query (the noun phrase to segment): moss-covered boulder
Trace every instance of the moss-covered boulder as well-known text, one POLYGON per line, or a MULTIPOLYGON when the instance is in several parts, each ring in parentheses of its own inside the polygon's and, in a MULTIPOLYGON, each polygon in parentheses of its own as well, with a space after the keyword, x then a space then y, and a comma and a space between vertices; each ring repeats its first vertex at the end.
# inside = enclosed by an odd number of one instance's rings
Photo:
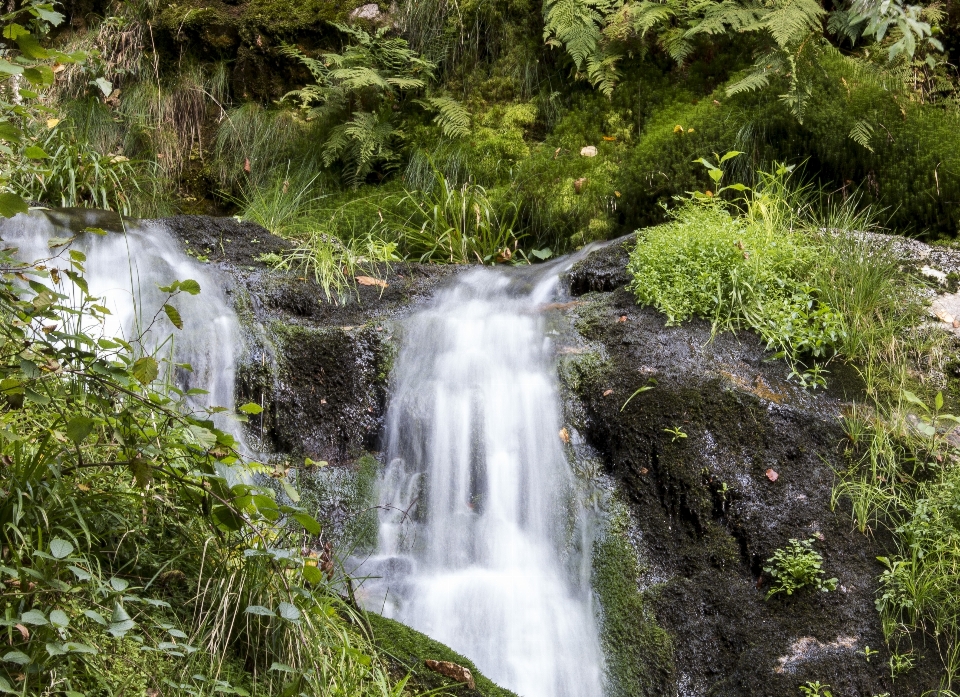
MULTIPOLYGON (((631 647, 613 647, 615 661, 634 661, 634 666, 613 663, 621 676, 640 667, 636 683, 621 692, 633 695, 790 695, 808 681, 830 684, 835 695, 915 695, 937 687, 941 664, 933 646, 916 645, 917 667, 892 683, 879 619, 874 603, 884 542, 856 532, 844 507, 830 508, 835 468, 841 464, 843 434, 838 417, 847 399, 857 394, 858 384, 835 367, 829 392, 813 394, 788 381, 788 367, 770 359, 759 339, 749 333, 712 335, 709 324, 700 320, 669 328, 656 310, 640 307, 622 286, 628 240, 599 251, 571 271, 567 284, 579 296, 568 312, 579 333, 579 345, 566 351, 560 376, 579 399, 579 422, 572 424, 602 456, 605 467, 616 479, 631 516, 634 534, 629 537, 639 557, 635 582, 642 593, 642 610, 636 600, 615 600, 609 611, 616 635, 631 647), (770 578, 762 569, 773 553, 792 539, 814 539, 828 577, 838 578, 837 590, 825 593, 808 590, 767 600, 770 578), (650 675, 650 645, 671 651, 674 674, 664 660, 652 660, 669 684, 650 675), (626 622, 629 617, 653 618, 665 636, 645 619, 626 622)), ((629 598, 629 586, 619 585, 619 594, 629 598)))

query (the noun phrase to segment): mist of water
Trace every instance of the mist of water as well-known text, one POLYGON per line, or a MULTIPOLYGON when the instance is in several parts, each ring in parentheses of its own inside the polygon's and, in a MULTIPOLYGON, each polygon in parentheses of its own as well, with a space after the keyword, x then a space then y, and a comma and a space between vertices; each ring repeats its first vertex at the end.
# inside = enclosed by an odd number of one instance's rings
POLYGON ((543 304, 553 299, 559 266, 522 273, 478 270, 463 274, 428 307, 408 320, 392 377, 392 394, 387 417, 387 466, 380 482, 379 552, 361 568, 371 577, 362 590, 368 608, 404 622, 472 659, 489 678, 525 697, 596 697, 602 694, 602 661, 589 581, 589 543, 583 540, 584 522, 562 438, 553 350, 544 332, 543 304))

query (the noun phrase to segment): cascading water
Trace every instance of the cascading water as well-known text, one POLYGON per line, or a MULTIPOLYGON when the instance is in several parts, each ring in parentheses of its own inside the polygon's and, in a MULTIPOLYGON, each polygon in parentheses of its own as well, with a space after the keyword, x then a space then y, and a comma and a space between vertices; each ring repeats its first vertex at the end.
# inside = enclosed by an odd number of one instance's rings
MULTIPOLYGON (((31 262, 60 255, 47 263, 48 267, 68 267, 69 259, 61 248, 50 249, 50 238, 68 238, 79 232, 70 247, 86 254, 85 276, 91 296, 102 298, 102 304, 110 310, 101 331, 104 337, 121 337, 128 341, 139 340, 147 351, 152 351, 171 337, 174 362, 190 364, 192 371, 178 371, 177 379, 182 389, 203 388, 208 394, 187 397, 195 408, 221 406, 233 411, 236 357, 240 335, 237 317, 227 301, 220 281, 213 272, 185 254, 176 240, 160 223, 126 221, 125 229, 116 215, 97 211, 72 210, 67 211, 33 212, 0 222, 0 238, 9 246, 16 247, 18 259, 31 262), (183 329, 179 332, 161 310, 166 294, 158 290, 174 280, 195 279, 201 287, 200 295, 181 294, 174 302, 183 320, 183 329), (87 227, 114 229, 106 234, 80 233, 87 227)), ((217 416, 219 426, 226 428, 239 438, 239 430, 224 416, 217 416)))
POLYGON ((379 552, 362 566, 361 574, 370 577, 362 592, 367 607, 408 624, 469 657, 489 678, 525 697, 596 697, 603 693, 602 660, 590 590, 588 542, 583 539, 584 522, 560 434, 559 403, 551 347, 544 330, 543 305, 553 297, 560 268, 555 264, 519 273, 479 270, 464 274, 431 305, 408 321, 392 379, 392 395, 387 417, 387 465, 381 481, 379 552))

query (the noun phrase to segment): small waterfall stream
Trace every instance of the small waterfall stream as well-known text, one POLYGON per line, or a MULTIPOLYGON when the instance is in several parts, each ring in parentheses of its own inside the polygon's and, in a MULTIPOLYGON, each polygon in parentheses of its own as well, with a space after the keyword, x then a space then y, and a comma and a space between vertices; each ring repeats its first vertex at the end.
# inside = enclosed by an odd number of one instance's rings
POLYGON ((559 272, 572 263, 568 260, 521 271, 476 270, 463 274, 428 307, 409 319, 392 377, 392 395, 387 417, 387 465, 380 484, 382 510, 378 554, 362 566, 367 607, 404 622, 469 657, 491 679, 525 697, 596 697, 602 694, 602 660, 594 611, 591 603, 589 544, 571 470, 564 453, 552 346, 544 330, 543 306, 554 297, 559 272))
MULTIPOLYGON (((75 209, 21 214, 10 220, 0 219, 0 237, 7 246, 16 247, 19 259, 31 262, 61 255, 46 263, 47 267, 68 268, 70 260, 63 248, 50 249, 49 239, 79 233, 70 247, 86 254, 85 275, 91 296, 100 297, 110 312, 99 332, 106 337, 121 337, 132 342, 140 333, 145 350, 152 350, 171 336, 174 361, 191 365, 192 371, 177 370, 177 381, 182 389, 201 388, 208 394, 187 397, 194 408, 221 406, 233 411, 236 361, 240 339, 239 322, 227 299, 216 273, 185 254, 180 244, 160 222, 126 221, 125 231, 118 216, 100 211, 75 209), (173 301, 183 319, 183 330, 177 330, 161 310, 166 295, 158 289, 174 280, 196 279, 202 290, 196 297, 183 293, 173 301), (104 235, 80 232, 89 226, 110 230, 104 235)), ((240 438, 240 431, 227 415, 216 415, 217 424, 240 438)))

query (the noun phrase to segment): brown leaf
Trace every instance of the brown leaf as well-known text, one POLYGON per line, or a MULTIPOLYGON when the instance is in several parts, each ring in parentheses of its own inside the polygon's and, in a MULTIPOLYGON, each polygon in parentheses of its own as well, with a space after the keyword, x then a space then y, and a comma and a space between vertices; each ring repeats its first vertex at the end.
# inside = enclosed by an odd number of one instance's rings
POLYGON ((251 164, 249 158, 245 158, 243 170, 249 174, 251 171, 251 164))
POLYGON ((570 435, 568 429, 565 427, 559 431, 559 436, 561 440, 565 443, 570 443, 570 435))
POLYGON ((641 475, 645 475, 649 472, 648 468, 644 467, 642 467, 640 471, 641 475))
POLYGON ((617 321, 618 323, 622 323, 626 322, 628 318, 627 317, 626 315, 622 315, 624 316, 620 316, 617 321))
POLYGON ((771 469, 766 470, 766 477, 772 482, 776 482, 779 476, 777 472, 771 468, 771 469))
POLYGON ((464 667, 454 663, 446 661, 437 661, 428 659, 424 661, 426 667, 458 682, 466 684, 470 690, 476 689, 475 682, 470 670, 464 667))
POLYGON ((379 279, 367 276, 358 276, 354 278, 358 284, 365 286, 377 286, 383 288, 387 288, 388 284, 386 281, 379 279))
POLYGON ((22 637, 25 641, 29 640, 30 636, 29 630, 22 624, 16 624, 15 627, 20 633, 22 637))
POLYGON ((607 390, 603 392, 603 396, 606 397, 612 394, 613 394, 614 390, 610 389, 607 390))

